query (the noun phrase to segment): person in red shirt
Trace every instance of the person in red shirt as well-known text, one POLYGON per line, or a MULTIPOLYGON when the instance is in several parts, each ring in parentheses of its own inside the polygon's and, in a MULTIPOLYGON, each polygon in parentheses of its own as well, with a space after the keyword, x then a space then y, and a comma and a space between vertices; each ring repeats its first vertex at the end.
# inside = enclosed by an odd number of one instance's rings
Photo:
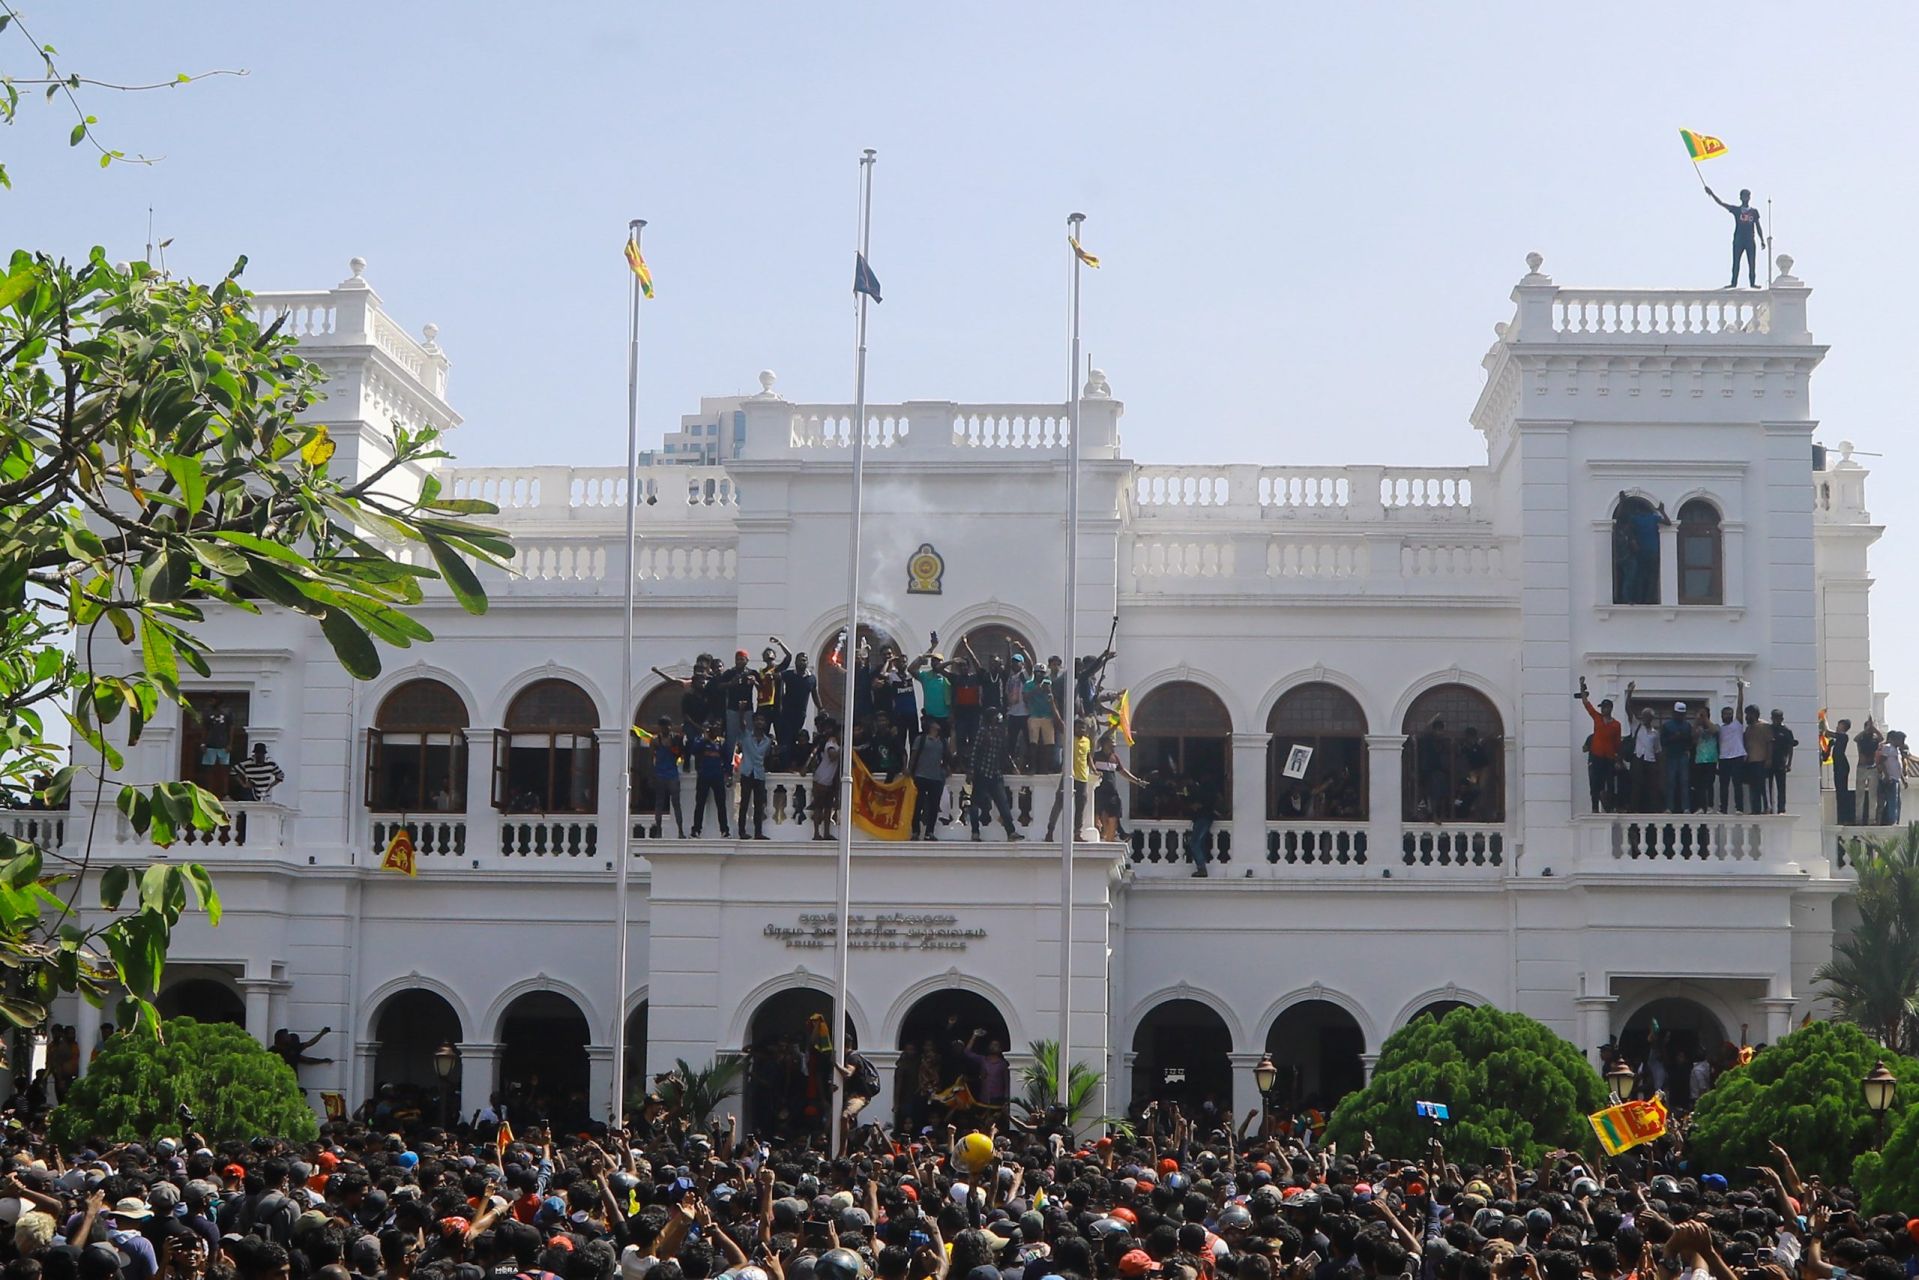
POLYGON ((1593 729, 1586 746, 1589 786, 1592 812, 1612 811, 1617 808, 1617 774, 1623 727, 1612 715, 1614 702, 1603 698, 1596 709, 1590 700, 1583 676, 1576 696, 1592 720, 1593 729))

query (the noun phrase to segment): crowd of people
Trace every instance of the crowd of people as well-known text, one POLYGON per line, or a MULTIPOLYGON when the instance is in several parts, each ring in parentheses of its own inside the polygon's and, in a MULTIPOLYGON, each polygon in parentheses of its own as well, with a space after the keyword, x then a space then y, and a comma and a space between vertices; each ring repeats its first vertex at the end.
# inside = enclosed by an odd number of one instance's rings
POLYGON ((207 1141, 184 1115, 179 1133, 56 1151, 33 1114, 11 1116, 0 1141, 0 1258, 7 1280, 765 1280, 1628 1280, 1659 1275, 1711 1280, 1907 1280, 1919 1262, 1919 1219, 1863 1216, 1848 1189, 1800 1176, 1783 1147, 1762 1165, 1728 1172, 1699 1167, 1688 1155, 1683 1120, 1664 1138, 1598 1165, 1561 1149, 1524 1168, 1499 1149, 1484 1164, 1452 1159, 1438 1138, 1414 1153, 1340 1148, 1303 1117, 1253 1128, 1190 1118, 1173 1105, 1147 1111, 1140 1130, 1096 1138, 1069 1130, 1057 1110, 1016 1110, 983 1127, 938 1122, 899 1132, 863 1123, 842 1146, 767 1114, 706 1126, 656 1093, 630 1127, 559 1131, 492 1118, 448 1130, 424 1121, 329 1121, 315 1141, 207 1141))
MULTIPOLYGON (((1757 704, 1746 703, 1744 681, 1737 681, 1734 702, 1717 709, 1680 700, 1659 706, 1636 698, 1636 684, 1628 682, 1624 695, 1630 718, 1622 723, 1610 697, 1594 703, 1583 677, 1575 696, 1591 720, 1591 731, 1584 743, 1591 812, 1694 814, 1709 813, 1763 814, 1784 812, 1800 739, 1777 708, 1764 715, 1757 704)), ((1818 723, 1818 766, 1831 766, 1838 825, 1898 824, 1905 781, 1916 771, 1902 731, 1881 732, 1869 717, 1856 736, 1848 719, 1829 726, 1823 711, 1818 723)))
MULTIPOLYGON (((913 778, 917 795, 910 836, 937 841, 941 827, 959 821, 979 840, 983 826, 998 822, 1009 840, 1024 840, 1014 820, 1013 778, 1073 770, 1076 828, 1109 840, 1120 837, 1120 780, 1149 785, 1126 768, 1119 751, 1120 717, 1101 680, 1115 652, 1079 658, 1070 677, 1059 655, 1041 662, 1014 640, 983 658, 964 637, 950 656, 940 650, 936 635, 927 650, 909 659, 897 646, 861 639, 851 654, 853 694, 850 719, 828 713, 808 659, 772 636, 757 668, 743 648, 728 667, 713 654, 700 654, 684 680, 655 668, 655 674, 680 686, 679 708, 635 729, 645 746, 644 795, 635 810, 652 818, 650 835, 661 838, 669 814, 679 837, 689 835, 681 797, 681 779, 689 770, 695 778, 691 836, 706 832, 709 807, 719 836, 765 839, 769 773, 800 773, 810 780, 803 804, 816 840, 834 839, 846 749, 878 783, 913 778), (957 815, 940 811, 947 780, 962 773, 966 784, 957 815)), ((846 675, 843 637, 828 664, 835 689, 846 675)), ((1052 838, 1062 817, 1057 799, 1047 820, 1046 838, 1052 838)))

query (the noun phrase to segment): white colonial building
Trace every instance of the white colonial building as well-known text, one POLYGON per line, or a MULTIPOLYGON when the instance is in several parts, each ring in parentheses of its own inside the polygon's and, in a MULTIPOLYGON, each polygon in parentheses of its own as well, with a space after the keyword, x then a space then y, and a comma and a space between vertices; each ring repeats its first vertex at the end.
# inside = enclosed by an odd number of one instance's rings
MULTIPOLYGON (((1812 747, 1817 708, 1861 722, 1876 706, 1868 644, 1870 518, 1850 446, 1820 452, 1809 385, 1822 356, 1789 258, 1767 292, 1588 289, 1557 286, 1533 256, 1488 353, 1471 438, 1433 442, 1434 466, 1139 465, 1128 457, 1120 404, 1097 373, 1085 389, 1079 635, 1091 651, 1118 615, 1113 685, 1130 687, 1139 738, 1132 766, 1217 775, 1224 791, 1211 879, 1192 879, 1180 822, 1133 796, 1126 843, 1078 846, 1071 985, 1075 1049, 1108 1071, 1110 1109, 1163 1090, 1250 1106, 1253 1063, 1270 1050, 1301 1093, 1333 1095, 1358 1083, 1389 1034, 1432 1005, 1485 1002, 1535 1015, 1584 1048, 1642 1041, 1652 1018, 1684 1038, 1773 1041, 1807 1012, 1851 878, 1812 747), (1781 710, 1802 744, 1783 814, 1682 819, 1590 813, 1581 745, 1590 723, 1571 693, 1583 675, 1596 696, 1729 706, 1742 679, 1754 704, 1781 710), (1413 735, 1443 716, 1444 795, 1434 796, 1413 735), (1655 554, 1635 559, 1627 526, 1645 503, 1665 509, 1655 554), (1299 743, 1315 747, 1310 799, 1275 763, 1299 743)), ((304 617, 216 615, 214 677, 198 690, 286 769, 270 803, 234 803, 232 826, 173 852, 209 864, 227 903, 224 924, 183 930, 164 1006, 308 1035, 330 1026, 302 1080, 357 1102, 383 1081, 432 1081, 435 1048, 456 1046, 462 1108, 535 1077, 604 1115, 614 1091, 614 1027, 628 1021, 636 1071, 710 1059, 796 1028, 830 990, 834 846, 810 841, 798 777, 775 777, 770 843, 660 839, 619 813, 626 728, 678 699, 655 675, 618 689, 623 573, 638 580, 639 662, 683 676, 698 652, 759 651, 773 634, 819 660, 842 626, 852 409, 788 401, 769 375, 724 416, 729 462, 644 470, 635 561, 625 551, 623 467, 447 467, 446 490, 495 502, 520 554, 478 618, 435 596, 422 611, 436 642, 386 654, 380 679, 355 683, 304 617), (614 970, 615 862, 631 868, 631 974, 614 970), (379 870, 379 850, 400 823, 419 833, 419 877, 379 870)), ((924 401, 869 408, 865 536, 869 625, 917 654, 929 637, 1060 651, 1066 407, 924 401), (937 593, 909 590, 908 561, 925 545, 944 559, 937 593)), ((1058 849, 1038 842, 1054 781, 1037 776, 1018 806, 1031 843, 856 844, 850 1016, 858 1043, 885 1067, 954 1014, 1025 1047, 1059 1031, 1058 849)), ((375 468, 388 419, 455 425, 444 353, 391 320, 359 264, 333 291, 259 296, 333 377, 324 418, 343 445, 335 467, 375 468)), ((15 818, 103 862, 152 856, 113 815, 15 818)), ((151 730, 125 771, 147 781, 199 771, 201 724, 187 717, 151 730)), ((83 1052, 99 1033, 99 1013, 78 1009, 83 1052)), ((1127 424, 1164 437, 1185 423, 1127 424)))

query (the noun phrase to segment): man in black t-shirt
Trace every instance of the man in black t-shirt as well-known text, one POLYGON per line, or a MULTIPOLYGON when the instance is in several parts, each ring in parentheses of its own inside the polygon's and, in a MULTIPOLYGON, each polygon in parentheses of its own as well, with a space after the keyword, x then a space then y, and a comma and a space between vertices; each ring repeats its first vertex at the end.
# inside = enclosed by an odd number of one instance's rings
POLYGON ((1738 205, 1723 201, 1708 187, 1707 194, 1734 217, 1734 231, 1732 276, 1728 287, 1735 288, 1742 254, 1746 262, 1750 287, 1756 287, 1756 245, 1762 245, 1769 248, 1769 242, 1764 234, 1757 210, 1750 204, 1751 192, 1745 189, 1740 190, 1738 205))

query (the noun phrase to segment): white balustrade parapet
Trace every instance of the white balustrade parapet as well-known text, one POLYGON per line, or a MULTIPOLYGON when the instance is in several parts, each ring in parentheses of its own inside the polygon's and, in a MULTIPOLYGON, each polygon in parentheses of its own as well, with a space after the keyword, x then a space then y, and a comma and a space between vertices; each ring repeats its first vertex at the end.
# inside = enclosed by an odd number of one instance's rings
POLYGON ((272 291, 255 293, 252 300, 255 320, 264 327, 282 319, 281 332, 299 339, 302 347, 322 351, 328 348, 363 346, 375 348, 392 360, 421 388, 440 400, 446 396, 449 361, 437 343, 437 325, 425 325, 420 339, 414 338, 386 313, 378 295, 364 278, 365 260, 354 257, 349 278, 330 291, 272 291))
POLYGON ((1540 270, 1544 260, 1536 253, 1527 255, 1528 273, 1515 288, 1516 320, 1501 330, 1502 341, 1529 343, 1678 345, 1802 345, 1810 343, 1805 302, 1810 291, 1792 272, 1793 260, 1785 254, 1776 259, 1779 271, 1765 290, 1717 289, 1587 288, 1560 286, 1540 270))
MULTIPOLYGON (((535 522, 590 521, 613 527, 623 523, 627 491, 627 472, 621 467, 524 466, 520 467, 449 467, 440 472, 444 491, 450 498, 486 500, 499 508, 501 522, 535 522)), ((637 517, 642 524, 730 524, 739 509, 738 491, 730 473, 722 466, 655 464, 639 469, 637 517)))
POLYGON ((1216 466, 1148 465, 1135 468, 1130 489, 1132 515, 1140 520, 1320 520, 1354 522, 1468 522, 1486 519, 1473 506, 1475 487, 1488 482, 1487 467, 1403 468, 1368 466, 1310 468, 1243 464, 1216 466))

